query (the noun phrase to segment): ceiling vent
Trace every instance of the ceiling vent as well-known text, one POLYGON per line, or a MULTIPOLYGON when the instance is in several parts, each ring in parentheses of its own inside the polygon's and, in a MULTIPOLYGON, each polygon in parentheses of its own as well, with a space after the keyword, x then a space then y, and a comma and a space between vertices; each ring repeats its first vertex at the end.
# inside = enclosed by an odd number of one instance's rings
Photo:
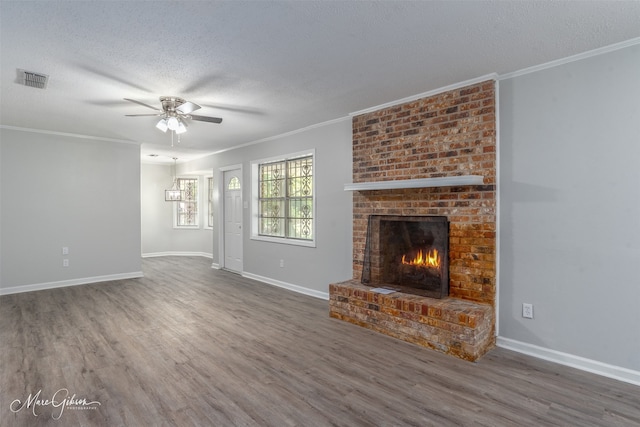
POLYGON ((42 89, 45 89, 48 83, 49 76, 44 74, 32 72, 20 69, 17 69, 17 82, 26 86, 42 89))

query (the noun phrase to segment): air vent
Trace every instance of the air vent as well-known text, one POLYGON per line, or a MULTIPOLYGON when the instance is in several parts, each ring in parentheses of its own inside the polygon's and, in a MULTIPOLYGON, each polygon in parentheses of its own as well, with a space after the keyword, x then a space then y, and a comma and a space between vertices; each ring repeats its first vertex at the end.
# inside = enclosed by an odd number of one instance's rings
POLYGON ((18 75, 17 82, 26 86, 42 89, 45 89, 47 85, 49 76, 44 74, 32 72, 20 69, 16 70, 18 75))

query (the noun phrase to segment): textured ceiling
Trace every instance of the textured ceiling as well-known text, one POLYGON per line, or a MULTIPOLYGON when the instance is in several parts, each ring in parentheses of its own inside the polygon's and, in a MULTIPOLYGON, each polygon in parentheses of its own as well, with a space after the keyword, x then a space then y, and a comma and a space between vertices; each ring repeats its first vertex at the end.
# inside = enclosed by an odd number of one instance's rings
POLYGON ((504 74, 640 36, 640 1, 380 1, 154 1, 1 1, 0 6, 0 125, 77 134, 142 143, 143 157, 150 152, 160 153, 162 162, 173 154, 183 159, 236 146, 345 116, 349 113, 492 73, 504 74), (153 113, 147 108, 122 100, 129 97, 158 107, 160 95, 180 96, 203 106, 196 114, 223 117, 223 124, 192 122, 177 148, 170 150, 171 138, 155 128, 156 117, 124 117, 128 114, 153 113), (17 68, 48 74, 51 78, 45 91, 16 84, 17 68))

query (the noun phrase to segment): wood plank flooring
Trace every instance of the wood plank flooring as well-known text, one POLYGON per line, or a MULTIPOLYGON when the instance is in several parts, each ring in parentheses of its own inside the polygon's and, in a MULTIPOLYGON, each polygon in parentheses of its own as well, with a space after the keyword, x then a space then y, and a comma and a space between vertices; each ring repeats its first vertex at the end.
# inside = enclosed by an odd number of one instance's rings
POLYGON ((640 426, 640 387, 495 348, 477 363, 466 362, 328 317, 328 302, 295 293, 210 268, 210 259, 170 257, 143 260, 144 278, 101 283, 0 297, 0 426, 455 426, 640 426), (77 399, 64 407, 44 402, 62 388, 77 399), (41 404, 16 409, 40 390, 41 404))

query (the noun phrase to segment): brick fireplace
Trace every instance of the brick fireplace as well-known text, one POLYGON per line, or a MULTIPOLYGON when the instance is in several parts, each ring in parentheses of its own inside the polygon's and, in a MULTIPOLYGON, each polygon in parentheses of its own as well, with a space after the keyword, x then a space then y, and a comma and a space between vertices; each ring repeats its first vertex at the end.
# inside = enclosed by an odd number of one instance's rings
POLYGON ((398 181, 481 175, 481 184, 466 185, 428 186, 416 188, 357 190, 353 192, 353 280, 330 285, 330 315, 380 332, 469 360, 476 360, 494 345, 496 276, 496 144, 495 81, 486 81, 353 117, 353 184, 398 181), (371 286, 361 283, 364 262, 368 222, 371 215, 446 217, 449 222, 448 262, 449 295, 441 300, 398 291, 387 295, 373 291, 371 286))

